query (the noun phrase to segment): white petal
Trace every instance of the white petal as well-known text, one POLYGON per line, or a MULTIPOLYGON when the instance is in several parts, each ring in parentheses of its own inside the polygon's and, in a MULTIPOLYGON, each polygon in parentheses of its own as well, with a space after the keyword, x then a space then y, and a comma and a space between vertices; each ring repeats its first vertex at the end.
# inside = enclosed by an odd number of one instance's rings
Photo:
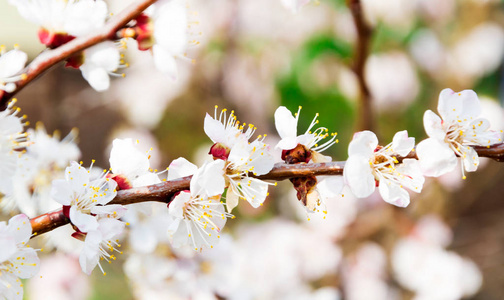
POLYGON ((358 132, 354 134, 353 138, 349 145, 348 152, 349 156, 356 155, 358 154, 366 157, 370 157, 374 152, 374 151, 378 145, 378 140, 376 136, 373 132, 369 131, 361 131, 363 132, 358 132))
MULTIPOLYGON (((295 138, 297 135, 297 125, 298 121, 286 107, 280 106, 275 112, 274 116, 275 118, 275 126, 278 132, 278 133, 282 140, 288 138, 295 138)), ((294 147, 288 149, 295 148, 295 144, 294 147)))
POLYGON ((79 257, 79 261, 82 271, 88 275, 90 275, 93 270, 99 262, 99 245, 102 240, 102 236, 100 232, 95 230, 87 233, 84 245, 84 247, 81 252, 79 257))
POLYGON ((218 159, 202 166, 195 174, 191 180, 190 187, 191 195, 196 196, 201 194, 201 192, 209 196, 214 196, 223 193, 225 186, 224 171, 224 167, 225 161, 218 159))
POLYGON ((401 156, 405 156, 412 150, 415 145, 415 139, 412 137, 408 137, 408 134, 406 130, 398 132, 394 135, 392 146, 393 151, 400 155, 401 156))
POLYGON ((24 67, 27 61, 27 54, 19 50, 14 49, 0 56, 0 83, 2 78, 7 78, 11 76, 15 75, 21 71, 24 67))
POLYGON ((23 214, 20 214, 15 216, 10 219, 8 224, 7 231, 14 239, 17 244, 24 244, 28 242, 31 237, 32 229, 30 221, 27 216, 23 214))
POLYGON ((188 176, 195 174, 198 169, 197 166, 191 163, 186 159, 182 157, 179 157, 171 162, 169 166, 167 179, 172 180, 188 176))
POLYGON ((403 175, 401 182, 402 186, 403 185, 412 191, 419 193, 421 192, 425 179, 421 170, 419 161, 415 159, 404 159, 402 163, 396 166, 397 172, 403 175))
POLYGON ((102 240, 106 240, 104 241, 110 240, 117 236, 123 232, 125 227, 125 223, 119 220, 112 218, 103 218, 99 220, 99 231, 101 232, 102 236, 102 240))
POLYGON ((110 85, 110 79, 108 74, 106 70, 100 67, 93 65, 88 64, 84 64, 79 68, 82 72, 83 77, 87 80, 91 87, 97 91, 104 91, 108 89, 110 85))
POLYGON ((167 51, 163 48, 158 45, 154 45, 152 49, 154 62, 157 69, 167 75, 171 80, 177 80, 178 76, 177 65, 174 57, 167 51))
POLYGON ((19 254, 21 259, 13 263, 17 264, 17 268, 16 275, 19 277, 24 279, 33 277, 36 273, 37 274, 40 268, 40 261, 38 257, 35 249, 23 249, 19 254))
POLYGON ((218 142, 222 143, 226 141, 226 133, 224 125, 219 121, 213 118, 207 113, 205 117, 204 124, 204 130, 207 135, 214 143, 218 143, 218 142))
POLYGON ((157 44, 161 46, 169 53, 173 56, 176 55, 182 55, 186 50, 188 43, 187 30, 188 32, 187 10, 185 0, 172 0, 163 2, 158 8, 154 17, 154 38, 157 44))
POLYGON ((344 181, 343 176, 318 176, 317 179, 318 181, 317 188, 321 198, 324 202, 328 198, 333 198, 341 195, 344 185, 344 181))
POLYGON ((397 184, 388 180, 381 180, 379 184, 379 191, 384 201, 399 207, 407 207, 410 202, 410 197, 407 191, 401 187, 397 184))
POLYGON ((464 155, 463 160, 464 167, 467 172, 473 172, 477 170, 479 163, 479 158, 477 152, 471 147, 467 146, 463 146, 465 149, 462 151, 464 155))
POLYGON ((470 122, 471 118, 477 118, 481 113, 481 108, 479 100, 475 92, 471 90, 466 90, 456 93, 450 89, 445 89, 440 93, 438 107, 438 111, 444 120, 450 122, 460 120, 462 125, 463 123, 470 122))
POLYGON ((119 66, 120 62, 120 53, 117 47, 114 42, 110 41, 106 41, 98 44, 85 50, 85 58, 84 65, 93 65, 94 67, 103 69, 107 72, 113 72, 117 70, 119 66))
POLYGON ((369 164, 368 158, 361 155, 354 155, 349 157, 345 165, 344 172, 344 178, 346 182, 350 187, 352 192, 356 197, 360 198, 364 198, 370 195, 375 189, 375 179, 372 173, 371 168, 369 164))
POLYGON ((93 30, 98 29, 103 26, 107 15, 107 6, 105 2, 101 0, 81 0, 67 5, 67 9, 65 11, 65 19, 64 30, 69 34, 75 36, 81 36, 87 34, 93 30))
POLYGON ((158 175, 154 173, 148 172, 138 177, 132 181, 133 188, 134 187, 139 187, 151 185, 159 183, 161 183, 161 180, 160 180, 158 175))
POLYGON ((183 211, 185 203, 189 201, 191 197, 190 193, 186 191, 183 191, 177 195, 172 201, 169 205, 168 208, 169 214, 173 217, 178 219, 182 219, 183 217, 183 211))
POLYGON ((230 187, 226 195, 226 203, 227 211, 230 212, 238 205, 239 199, 237 193, 231 190, 232 188, 230 187))
POLYGON ((15 241, 13 236, 7 235, 0 235, 0 245, 2 245, 0 248, 0 264, 6 261, 12 256, 16 253, 17 249, 16 241, 15 241))
POLYGON ((109 161, 113 173, 125 175, 128 179, 132 180, 136 177, 147 173, 150 167, 149 159, 146 153, 138 149, 133 143, 132 139, 114 139, 109 161))
POLYGON ((424 114, 423 119, 425 131, 430 138, 434 138, 438 140, 443 141, 446 135, 446 133, 443 128, 442 125, 442 121, 440 117, 430 110, 427 110, 424 114))
POLYGON ((457 163, 457 159, 453 151, 449 147, 446 143, 443 143, 431 138, 430 138, 423 141, 418 144, 416 149, 417 155, 419 159, 421 169, 425 176, 437 177, 441 175, 451 171, 456 167, 457 163))
POLYGON ((98 223, 96 219, 96 217, 94 217, 88 214, 84 214, 81 212, 77 210, 75 206, 71 206, 70 211, 70 219, 72 223, 73 224, 82 232, 87 232, 98 229, 98 223))

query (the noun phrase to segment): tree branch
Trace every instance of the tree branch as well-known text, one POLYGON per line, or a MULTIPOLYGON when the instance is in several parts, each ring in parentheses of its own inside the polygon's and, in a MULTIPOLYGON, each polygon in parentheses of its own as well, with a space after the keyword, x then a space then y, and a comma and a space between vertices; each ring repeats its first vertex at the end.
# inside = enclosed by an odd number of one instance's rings
POLYGON ((86 36, 77 38, 53 50, 45 50, 40 54, 29 64, 24 73, 26 76, 22 79, 16 82, 16 89, 10 93, 3 93, 0 99, 0 108, 5 109, 6 105, 11 98, 21 90, 29 83, 54 65, 81 51, 106 40, 112 40, 116 38, 116 32, 123 27, 130 21, 136 17, 157 0, 137 0, 118 14, 114 16, 104 25, 102 29, 96 31, 86 36))
POLYGON ((372 111, 371 95, 364 77, 364 69, 369 51, 369 45, 372 34, 372 30, 366 23, 364 19, 362 7, 360 0, 347 0, 347 4, 351 12, 357 32, 357 40, 355 52, 353 69, 357 77, 360 90, 360 101, 358 109, 358 118, 357 131, 368 130, 374 130, 374 119, 372 111))
MULTIPOLYGON (((173 196, 178 192, 189 189, 192 176, 188 176, 179 179, 168 181, 153 185, 117 191, 117 196, 108 204, 119 204, 123 205, 139 203, 151 201, 170 203, 173 196)), ((290 178, 327 175, 342 175, 343 173, 345 162, 336 162, 301 164, 293 164, 277 163, 271 171, 265 175, 257 176, 249 173, 249 176, 263 180, 282 181, 290 178)), ((35 236, 52 230, 63 225, 67 224, 71 221, 63 215, 62 209, 59 211, 51 212, 31 219, 31 223, 33 230, 35 236)), ((474 147, 480 157, 486 157, 491 158, 500 162, 504 162, 504 143, 500 143, 489 147, 474 147)), ((412 151, 406 157, 396 157, 401 163, 403 159, 408 158, 417 159, 416 152, 412 151)))

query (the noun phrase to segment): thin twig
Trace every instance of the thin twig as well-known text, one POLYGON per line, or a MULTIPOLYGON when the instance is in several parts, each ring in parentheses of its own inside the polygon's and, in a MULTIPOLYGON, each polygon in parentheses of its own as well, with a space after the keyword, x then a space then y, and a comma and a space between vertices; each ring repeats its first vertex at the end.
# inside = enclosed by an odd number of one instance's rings
MULTIPOLYGON (((118 191, 117 196, 109 203, 123 205, 153 201, 166 203, 170 203, 173 196, 178 192, 189 189, 192 176, 188 176, 179 179, 168 181, 153 185, 118 191)), ((291 178, 312 176, 331 175, 342 175, 343 173, 345 162, 329 162, 325 163, 295 164, 277 163, 269 173, 260 176, 248 175, 263 180, 279 181, 291 178)), ((67 224, 71 221, 64 216, 62 210, 49 213, 31 219, 32 228, 34 233, 41 234, 52 230, 63 225, 67 224)), ((488 157, 501 162, 504 161, 504 143, 500 143, 489 147, 474 147, 480 157, 488 157)), ((398 161, 408 158, 417 159, 416 152, 412 151, 406 157, 397 157, 398 161)))
POLYGON ((353 68, 358 80, 360 91, 360 101, 358 111, 357 131, 366 130, 374 130, 374 119, 372 111, 371 95, 364 76, 364 68, 369 52, 369 45, 372 34, 372 30, 366 23, 364 19, 362 7, 360 0, 347 0, 347 4, 351 12, 357 32, 357 39, 354 57, 354 63, 353 68))
POLYGON ((124 26, 130 21, 136 17, 157 0, 138 0, 130 5, 118 14, 114 16, 100 29, 95 31, 89 35, 77 38, 53 50, 46 50, 39 55, 29 64, 24 73, 27 76, 16 82, 16 89, 12 92, 3 94, 0 99, 0 108, 5 108, 8 101, 28 84, 44 72, 56 64, 77 53, 101 42, 115 39, 117 31, 124 26))

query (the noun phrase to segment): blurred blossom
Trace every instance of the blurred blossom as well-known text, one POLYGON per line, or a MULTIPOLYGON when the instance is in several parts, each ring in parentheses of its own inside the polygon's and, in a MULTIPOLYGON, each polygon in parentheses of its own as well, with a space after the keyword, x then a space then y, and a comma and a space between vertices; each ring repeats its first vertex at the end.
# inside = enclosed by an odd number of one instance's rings
POLYGON ((444 245, 448 240, 446 237, 434 240, 430 237, 423 235, 418 235, 417 232, 428 231, 434 232, 437 225, 441 231, 447 233, 447 229, 442 223, 432 220, 421 220, 411 235, 400 240, 396 245, 392 254, 392 265, 396 278, 401 285, 416 293, 415 299, 439 299, 441 300, 458 299, 471 296, 477 292, 481 285, 482 281, 482 276, 476 265, 471 261, 461 257, 453 252, 444 250, 444 245))
POLYGON ((230 273, 228 285, 231 289, 230 299, 276 299, 283 295, 287 295, 292 290, 308 282, 316 280, 327 274, 335 274, 342 255, 340 248, 334 244, 324 235, 318 234, 294 223, 279 219, 274 220, 252 226, 242 226, 238 232, 239 238, 236 242, 236 248, 233 252, 233 268, 230 273))
POLYGON ((369 86, 374 101, 373 102, 376 108, 383 111, 392 109, 403 108, 414 101, 419 91, 419 84, 414 65, 405 53, 396 51, 391 52, 371 55, 366 63, 365 70, 365 78, 369 86))
POLYGON ((374 0, 363 0, 362 5, 365 17, 369 24, 376 26, 380 21, 397 30, 399 29, 406 32, 413 26, 415 19, 415 1, 409 0, 382 0, 378 1, 374 0))
POLYGON ((78 260, 74 257, 61 254, 54 254, 41 260, 41 268, 39 272, 40 276, 36 276, 29 281, 28 289, 29 299, 36 300, 44 300, 48 299, 57 300, 68 300, 66 299, 83 300, 87 299, 90 295, 90 286, 89 277, 81 272, 78 260))
POLYGON ((335 16, 333 19, 333 27, 334 31, 338 37, 352 44, 356 41, 357 37, 357 32, 353 18, 349 10, 335 10, 335 16))
POLYGON ((111 86, 109 97, 115 99, 120 103, 119 108, 131 123, 139 127, 154 128, 159 122, 163 116, 165 110, 171 101, 182 93, 188 83, 190 72, 188 73, 190 65, 179 64, 178 69, 179 72, 177 81, 173 82, 155 70, 151 59, 149 53, 134 51, 127 59, 133 67, 127 72, 127 76, 111 86))
POLYGON ((305 226, 313 230, 318 234, 327 235, 327 238, 332 239, 338 239, 343 237, 346 231, 346 229, 356 218, 358 208, 357 198, 354 197, 347 186, 344 187, 342 196, 331 198, 326 200, 326 204, 327 214, 311 214, 309 220, 306 217, 306 211, 303 207, 299 205, 299 201, 296 197, 296 193, 294 189, 290 188, 287 196, 291 205, 295 210, 298 217, 300 219, 305 223, 305 226))
POLYGON ((449 69, 452 75, 463 85, 470 85, 478 78, 496 70, 502 60, 504 53, 504 30, 500 25, 491 22, 487 22, 477 26, 455 44, 451 51, 448 62, 449 69))
POLYGON ((132 138, 140 143, 135 146, 143 152, 148 152, 151 157, 149 158, 150 166, 155 169, 160 167, 161 160, 162 158, 162 154, 159 148, 157 139, 155 137, 150 131, 144 128, 140 127, 137 128, 133 127, 120 127, 113 131, 113 133, 109 136, 113 137, 108 144, 109 146, 105 151, 105 157, 108 157, 112 148, 112 140, 115 138, 121 139, 132 138))
POLYGON ((303 12, 298 14, 293 14, 282 6, 281 1, 263 0, 257 0, 253 1, 245 0, 238 0, 237 16, 236 25, 239 31, 246 36, 256 37, 270 39, 279 42, 288 42, 294 44, 298 44, 310 37, 313 33, 324 29, 331 21, 333 17, 331 8, 329 10, 324 2, 317 6, 311 6, 303 10, 303 12))
POLYGON ((410 51, 419 68, 427 71, 432 77, 439 77, 441 69, 445 66, 446 55, 444 47, 441 42, 433 31, 429 29, 420 29, 414 35, 410 47, 410 51))
POLYGON ((345 299, 352 300, 365 300, 369 299, 380 300, 388 300, 399 299, 387 284, 386 279, 386 268, 387 258, 383 249, 377 244, 368 242, 359 248, 356 253, 346 258, 343 268, 343 283, 345 299))
POLYGON ((445 23, 450 20, 454 16, 456 5, 456 0, 445 0, 441 1, 435 0, 416 0, 418 10, 430 21, 435 21, 445 23))
POLYGON ((70 161, 80 159, 81 153, 75 142, 77 138, 77 129, 72 130, 67 136, 60 140, 60 136, 59 132, 55 132, 52 136, 47 133, 45 128, 41 123, 37 123, 36 129, 28 129, 27 131, 30 137, 30 142, 26 147, 26 151, 17 161, 18 166, 15 174, 12 186, 13 190, 11 195, 4 197, 0 203, 0 207, 8 211, 17 210, 31 217, 62 207, 52 199, 50 195, 51 183, 52 180, 64 177, 64 169, 70 161))

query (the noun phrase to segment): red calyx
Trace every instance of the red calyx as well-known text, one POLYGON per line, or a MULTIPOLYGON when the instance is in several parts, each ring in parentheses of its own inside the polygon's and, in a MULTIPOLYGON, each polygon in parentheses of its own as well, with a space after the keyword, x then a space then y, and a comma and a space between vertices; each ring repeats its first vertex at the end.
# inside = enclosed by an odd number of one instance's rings
POLYGON ((308 163, 310 160, 312 155, 310 150, 303 145, 299 144, 294 148, 289 150, 284 150, 283 149, 281 158, 288 164, 304 163, 308 163))
POLYGON ((221 143, 215 143, 210 149, 209 153, 207 154, 211 154, 215 160, 219 159, 226 160, 228 159, 230 152, 230 148, 221 143))
POLYGON ((153 31, 153 26, 152 19, 148 16, 142 13, 136 19, 136 24, 134 28, 136 32, 136 38, 138 45, 139 50, 143 51, 151 49, 154 44, 153 31))
POLYGON ((77 231, 71 234, 71 236, 81 241, 84 241, 86 236, 86 233, 80 232, 82 231, 77 230, 77 231))
POLYGON ((106 177, 112 179, 117 182, 117 186, 116 190, 119 190, 130 189, 133 187, 131 183, 125 176, 120 174, 116 175, 112 174, 107 174, 106 177))
POLYGON ((70 210, 70 206, 68 206, 64 205, 63 208, 63 214, 68 218, 70 218, 69 214, 70 210))
POLYGON ((79 53, 74 55, 66 59, 66 62, 65 67, 69 67, 77 69, 84 63, 84 58, 85 58, 82 52, 79 53))
POLYGON ((317 180, 315 176, 307 176, 309 177, 291 178, 290 180, 292 183, 294 187, 297 192, 297 197, 302 203, 305 207, 307 204, 307 197, 308 193, 310 193, 316 185, 317 184, 317 180))
POLYGON ((38 31, 38 36, 41 43, 52 49, 56 48, 74 39, 76 37, 65 33, 58 33, 50 31, 42 27, 38 31))

